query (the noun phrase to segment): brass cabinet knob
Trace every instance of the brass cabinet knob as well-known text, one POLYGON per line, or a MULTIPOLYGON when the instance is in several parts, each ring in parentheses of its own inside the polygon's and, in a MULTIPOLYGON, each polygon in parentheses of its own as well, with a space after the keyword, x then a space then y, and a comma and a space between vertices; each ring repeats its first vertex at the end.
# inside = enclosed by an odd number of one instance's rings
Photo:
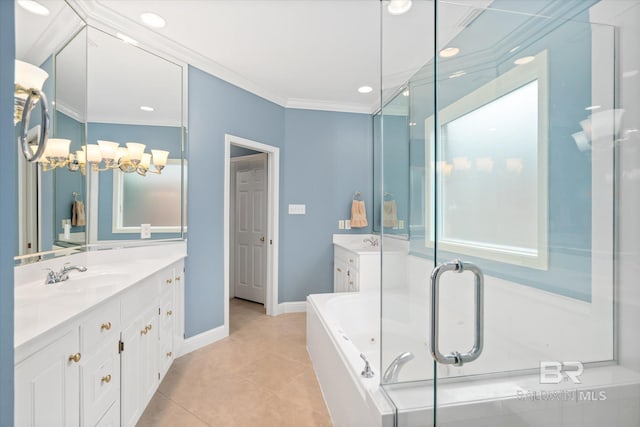
POLYGON ((76 363, 80 361, 81 359, 81 353, 76 353, 76 354, 69 356, 68 361, 71 362, 76 362, 76 363))
POLYGON ((149 332, 152 328, 152 325, 150 324, 145 328, 149 328, 148 329, 149 332))
POLYGON ((172 310, 168 310, 167 312, 167 316, 171 316, 173 313, 173 311, 172 310))
POLYGON ((342 272, 342 269, 338 267, 337 270, 338 272, 342 272))
POLYGON ((263 242, 265 241, 265 237, 263 235, 261 238, 260 236, 260 241, 263 242))
POLYGON ((101 382, 106 383, 110 383, 111 379, 112 379, 111 374, 109 374, 101 378, 101 382))
POLYGON ((169 278, 170 279, 166 279, 166 284, 171 284, 173 281, 173 279, 169 278))
POLYGON ((166 352, 166 356, 170 358, 171 356, 172 358, 172 352, 171 351, 167 353, 166 352))
POLYGON ((141 335, 145 335, 149 332, 150 328, 150 326, 148 325, 146 326, 145 327, 145 328, 141 330, 141 335))
POLYGON ((101 330, 110 330, 112 326, 111 322, 106 322, 108 323, 103 323, 101 326, 101 330))
POLYGON ((176 279, 175 280, 176 282, 181 280, 181 278, 182 277, 178 276, 174 278, 176 279))
POLYGON ((350 264, 351 263, 354 263, 354 260, 353 259, 349 259, 350 264))

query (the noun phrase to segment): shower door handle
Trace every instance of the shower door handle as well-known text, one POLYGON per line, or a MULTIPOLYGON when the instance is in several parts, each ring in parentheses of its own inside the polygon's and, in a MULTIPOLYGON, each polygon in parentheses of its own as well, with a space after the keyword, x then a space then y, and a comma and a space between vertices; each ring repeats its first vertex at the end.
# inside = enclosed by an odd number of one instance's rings
POLYGON ((433 358, 438 362, 442 364, 451 364, 458 366, 474 361, 479 357, 483 349, 484 319, 484 279, 482 271, 475 264, 458 260, 453 261, 439 265, 431 272, 431 337, 430 348, 433 358), (441 353, 439 347, 439 284, 441 276, 448 271, 452 271, 457 273, 461 273, 466 270, 471 271, 474 275, 475 323, 475 341, 473 347, 467 353, 460 353, 456 351, 446 354, 441 353))

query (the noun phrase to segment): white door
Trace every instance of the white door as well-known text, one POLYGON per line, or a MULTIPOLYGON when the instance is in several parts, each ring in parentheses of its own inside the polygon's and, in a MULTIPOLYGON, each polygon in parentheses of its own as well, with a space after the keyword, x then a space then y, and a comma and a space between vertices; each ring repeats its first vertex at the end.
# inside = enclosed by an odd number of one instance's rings
POLYGON ((266 285, 267 239, 266 233, 267 217, 267 154, 254 155, 251 160, 238 162, 236 167, 235 178, 235 265, 234 292, 236 297, 264 304, 265 300, 266 285))

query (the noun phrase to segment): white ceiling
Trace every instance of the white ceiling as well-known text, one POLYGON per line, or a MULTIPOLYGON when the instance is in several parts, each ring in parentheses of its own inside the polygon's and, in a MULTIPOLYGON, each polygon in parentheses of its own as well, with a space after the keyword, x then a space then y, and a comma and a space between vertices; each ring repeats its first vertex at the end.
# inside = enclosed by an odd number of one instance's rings
MULTIPOLYGON (((386 96, 398 90, 416 71, 433 57, 433 1, 414 0, 412 9, 404 15, 392 16, 375 0, 67 0, 90 24, 113 34, 120 31, 139 41, 139 45, 174 60, 194 65, 229 82, 285 107, 371 113, 380 107, 380 71, 386 96), (155 12, 168 22, 165 28, 152 30, 142 25, 138 16, 144 12, 155 12), (364 84, 375 88, 370 94, 360 94, 356 89, 364 84)), ((100 36, 89 42, 89 72, 100 74, 98 79, 90 78, 88 90, 88 119, 92 121, 175 125, 173 108, 151 97, 167 80, 160 60, 147 53, 138 56, 134 47, 119 42, 109 44, 106 37, 100 36), (141 112, 138 106, 151 104, 159 110, 151 114, 141 112), (172 118, 158 115, 163 111, 172 118)), ((61 0, 38 0, 53 11, 48 18, 35 17, 16 6, 16 20, 18 28, 18 56, 39 65, 53 51, 50 45, 45 49, 42 41, 51 39, 54 33, 60 39, 60 21, 71 22, 61 0)), ((477 8, 486 8, 493 0, 464 0, 461 5, 440 3, 439 39, 441 48, 464 28, 461 23, 477 8)), ((174 103, 177 95, 173 91, 167 99, 174 103)))
MULTIPOLYGON (((154 30, 144 29, 146 33, 153 32, 154 45, 171 46, 172 52, 182 52, 189 61, 224 79, 284 106, 360 112, 372 112, 379 107, 380 72, 381 62, 385 89, 394 91, 433 56, 433 1, 415 0, 411 10, 404 15, 392 16, 375 0, 229 0, 225 1, 179 0, 150 1, 146 0, 93 0, 91 13, 104 16, 112 14, 128 18, 126 29, 136 36, 143 35, 139 15, 144 12, 155 12, 167 21, 166 27, 154 30), (358 94, 357 87, 371 85, 375 90, 368 94, 358 94), (380 55, 380 19, 383 27, 382 40, 385 56, 380 55)), ((441 14, 440 37, 442 46, 463 28, 457 24, 476 7, 485 8, 492 0, 465 0, 462 6, 450 5, 447 13, 441 14)))

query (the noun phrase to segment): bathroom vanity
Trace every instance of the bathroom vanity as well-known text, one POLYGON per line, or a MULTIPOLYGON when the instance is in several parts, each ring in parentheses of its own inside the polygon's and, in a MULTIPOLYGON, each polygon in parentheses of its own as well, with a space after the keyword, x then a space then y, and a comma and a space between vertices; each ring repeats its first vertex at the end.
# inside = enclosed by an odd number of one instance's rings
POLYGON ((175 357, 183 340, 184 262, 186 244, 182 243, 168 245, 88 252, 16 268, 15 311, 15 425, 104 426, 135 426, 175 357), (67 281, 49 285, 44 284, 45 268, 57 269, 67 262, 88 267, 86 272, 71 271, 67 281))
POLYGON ((334 292, 356 292, 367 289, 379 289, 380 277, 380 254, 379 237, 374 235, 360 234, 333 234, 334 252, 334 292))

